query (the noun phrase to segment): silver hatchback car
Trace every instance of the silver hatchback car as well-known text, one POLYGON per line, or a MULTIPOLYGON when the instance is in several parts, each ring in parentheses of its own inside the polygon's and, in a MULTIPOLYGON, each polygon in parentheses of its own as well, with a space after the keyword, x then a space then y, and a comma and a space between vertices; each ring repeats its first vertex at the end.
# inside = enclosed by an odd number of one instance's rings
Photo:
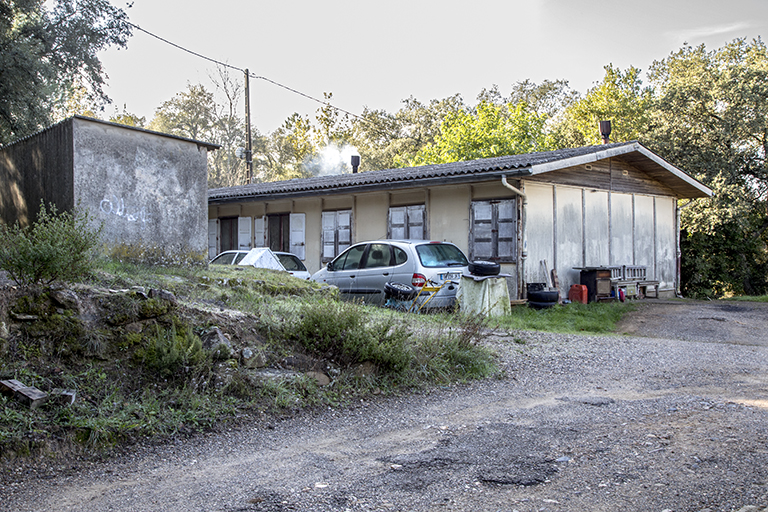
POLYGON ((332 261, 324 268, 314 274, 311 280, 337 286, 342 298, 372 304, 382 305, 385 301, 385 284, 398 282, 408 284, 421 291, 425 286, 436 287, 446 284, 429 302, 429 307, 436 308, 452 307, 455 301, 458 284, 444 283, 447 281, 460 282, 461 275, 467 272, 468 260, 461 250, 452 243, 435 241, 415 240, 376 240, 356 244, 350 247, 332 261))

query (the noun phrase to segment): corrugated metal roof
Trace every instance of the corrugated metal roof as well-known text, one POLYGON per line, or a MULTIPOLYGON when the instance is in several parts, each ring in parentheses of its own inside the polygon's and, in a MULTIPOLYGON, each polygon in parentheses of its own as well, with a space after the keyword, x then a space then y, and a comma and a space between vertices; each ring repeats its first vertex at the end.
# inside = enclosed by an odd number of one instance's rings
MULTIPOLYGON (((608 156, 618 156, 630 153, 637 153, 655 167, 660 167, 647 156, 651 152, 635 141, 532 153, 433 165, 362 172, 362 173, 312 177, 282 181, 250 184, 209 190, 209 204, 219 204, 247 199, 266 198, 298 197, 332 193, 346 193, 375 190, 410 187, 418 185, 442 184, 492 180, 504 174, 510 177, 528 175, 534 172, 545 172, 608 156)), ((705 186, 697 182, 678 169, 668 164, 664 178, 671 183, 684 186, 671 187, 684 197, 701 197, 712 194, 705 186)))
POLYGON ((164 137, 180 140, 197 144, 198 146, 202 146, 209 150, 215 150, 220 149, 220 145, 183 137, 132 126, 120 124, 89 117, 78 115, 74 115, 34 133, 14 141, 4 146, 0 144, 0 149, 11 147, 15 144, 31 139, 45 132, 58 127, 66 123, 72 123, 74 119, 81 120, 109 125, 129 130, 138 131, 164 137))
POLYGON ((299 195, 366 188, 373 189, 400 183, 412 185, 418 182, 436 180, 455 180, 461 177, 474 177, 485 176, 494 180, 496 175, 506 172, 511 175, 515 173, 523 174, 534 165, 557 161, 585 155, 625 144, 610 144, 598 146, 588 146, 579 148, 505 156, 492 158, 433 165, 362 172, 362 173, 314 177, 213 189, 209 190, 209 202, 228 202, 233 200, 263 196, 299 195))

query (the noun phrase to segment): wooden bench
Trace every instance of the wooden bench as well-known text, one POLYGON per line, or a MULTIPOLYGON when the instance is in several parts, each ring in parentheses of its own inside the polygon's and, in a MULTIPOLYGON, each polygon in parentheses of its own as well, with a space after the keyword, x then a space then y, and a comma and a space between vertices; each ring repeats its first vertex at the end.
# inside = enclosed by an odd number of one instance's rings
POLYGON ((644 266, 634 266, 625 265, 612 267, 612 277, 611 281, 615 296, 620 297, 620 290, 624 290, 626 298, 642 298, 649 297, 658 298, 658 293, 659 281, 647 280, 647 268, 644 266))

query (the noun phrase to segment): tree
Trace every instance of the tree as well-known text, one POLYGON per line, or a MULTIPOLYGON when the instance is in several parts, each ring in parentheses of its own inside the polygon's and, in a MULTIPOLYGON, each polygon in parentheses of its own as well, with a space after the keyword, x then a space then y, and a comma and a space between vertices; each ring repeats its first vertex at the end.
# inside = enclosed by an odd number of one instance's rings
POLYGON ((132 30, 126 14, 122 9, 113 7, 107 0, 55 0, 49 3, 38 0, 0 0, 0 143, 7 143, 34 132, 51 123, 55 111, 62 108, 68 98, 77 93, 79 85, 85 87, 89 101, 101 105, 109 101, 102 88, 106 77, 97 54, 109 46, 125 47, 132 30))
POLYGON ((215 121, 215 104, 213 94, 207 91, 202 84, 187 84, 187 90, 176 94, 173 98, 164 102, 156 109, 154 117, 149 124, 149 129, 156 131, 199 140, 212 141, 212 134, 215 121))
POLYGON ((109 118, 109 121, 114 123, 141 128, 144 128, 146 123, 146 117, 140 117, 127 111, 125 103, 121 112, 115 112, 115 114, 109 118))
POLYGON ((767 220, 764 208, 755 208, 760 202, 751 188, 731 183, 726 175, 720 174, 710 181, 714 194, 711 198, 698 200, 686 205, 681 211, 681 241, 682 261, 681 272, 682 290, 687 296, 717 298, 729 294, 742 294, 755 295, 768 293, 768 241, 766 237, 767 220))
POLYGON ((609 64, 605 69, 605 75, 602 81, 589 90, 585 96, 567 105, 561 119, 553 129, 553 146, 560 148, 577 147, 602 143, 598 127, 599 121, 608 120, 612 121, 611 140, 617 142, 641 139, 649 127, 649 112, 652 90, 642 86, 639 68, 631 67, 623 72, 609 64))
POLYGON ((487 101, 481 101, 474 111, 462 110, 447 116, 441 124, 440 133, 435 142, 424 147, 408 162, 412 165, 419 165, 443 163, 526 153, 546 149, 546 139, 544 130, 545 116, 538 115, 530 111, 526 103, 498 105, 487 101))
POLYGON ((646 141, 663 156, 690 173, 697 175, 715 190, 715 197, 685 209, 681 218, 684 246, 683 288, 690 293, 717 296, 727 293, 765 293, 768 289, 768 269, 766 265, 768 218, 768 169, 766 163, 768 148, 768 50, 760 38, 749 43, 738 38, 720 49, 709 51, 702 45, 695 47, 685 46, 662 61, 655 62, 651 69, 650 78, 655 90, 651 129, 646 141))

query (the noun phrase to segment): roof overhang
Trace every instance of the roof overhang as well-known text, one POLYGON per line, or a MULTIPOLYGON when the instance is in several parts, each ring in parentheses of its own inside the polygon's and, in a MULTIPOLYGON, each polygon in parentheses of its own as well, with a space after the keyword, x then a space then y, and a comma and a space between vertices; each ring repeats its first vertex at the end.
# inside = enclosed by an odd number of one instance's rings
POLYGON ((587 154, 544 163, 531 165, 531 174, 535 175, 575 166, 587 164, 611 158, 618 157, 637 168, 671 189, 681 198, 700 198, 712 196, 712 189, 695 179, 646 148, 638 142, 632 142, 621 146, 608 148, 587 154))

